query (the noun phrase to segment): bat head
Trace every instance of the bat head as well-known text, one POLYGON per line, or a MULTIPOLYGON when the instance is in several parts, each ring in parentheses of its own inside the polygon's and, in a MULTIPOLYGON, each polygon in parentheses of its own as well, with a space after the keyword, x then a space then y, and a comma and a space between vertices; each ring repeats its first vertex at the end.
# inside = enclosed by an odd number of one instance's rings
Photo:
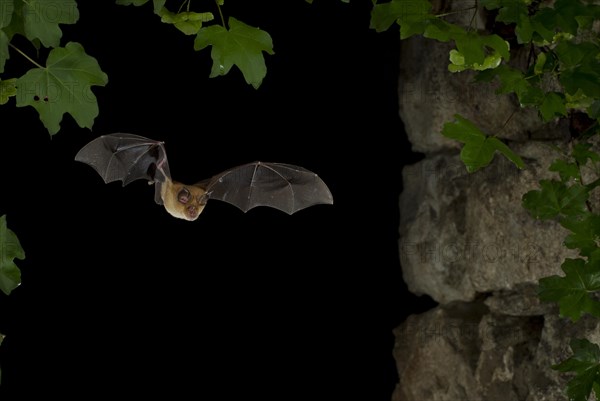
POLYGON ((190 221, 196 220, 205 207, 207 198, 206 198, 204 189, 198 186, 192 185, 187 185, 180 183, 167 181, 163 187, 161 193, 164 205, 166 209, 172 216, 190 221))

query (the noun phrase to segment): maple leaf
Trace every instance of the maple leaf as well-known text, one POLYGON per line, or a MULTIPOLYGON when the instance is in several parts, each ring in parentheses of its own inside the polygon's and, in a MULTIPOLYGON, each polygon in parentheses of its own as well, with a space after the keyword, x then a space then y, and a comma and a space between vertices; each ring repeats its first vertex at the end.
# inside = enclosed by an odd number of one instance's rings
POLYGON ((213 62, 210 78, 227 74, 234 64, 239 68, 248 84, 257 89, 266 75, 267 70, 262 52, 274 55, 272 40, 268 33, 259 29, 248 25, 230 16, 229 21, 229 29, 219 25, 201 28, 196 37, 194 45, 194 49, 198 51, 212 45, 211 55, 213 62))
POLYGON ((496 151, 500 152, 511 161, 519 168, 524 168, 524 163, 520 157, 516 154, 505 144, 495 137, 487 136, 476 126, 469 120, 457 114, 454 121, 445 124, 442 131, 443 135, 449 138, 457 140, 465 144, 460 155, 461 159, 469 172, 474 172, 483 167, 487 166, 492 160, 496 151))
POLYGON ((49 1, 47 0, 23 0, 23 5, 21 11, 26 37, 30 40, 39 39, 42 44, 46 47, 55 47, 59 45, 62 34, 59 24, 75 24, 79 18, 79 13, 76 1, 72 0, 49 1))
POLYGON ((585 203, 588 198, 589 192, 588 188, 576 184, 569 186, 562 182, 554 180, 539 180, 541 190, 532 190, 523 195, 522 199, 522 203, 525 208, 529 210, 533 217, 540 219, 548 219, 556 217, 560 215, 569 216, 574 216, 586 212, 587 208, 585 203))
POLYGON ((562 362, 551 367, 554 369, 563 372, 572 372, 576 373, 575 377, 567 383, 567 393, 570 400, 577 401, 587 401, 593 388, 597 397, 599 395, 597 390, 600 383, 600 347, 596 344, 592 343, 586 339, 571 339, 570 346, 573 352, 573 356, 562 362))
POLYGON ((600 302, 591 295, 594 292, 600 291, 600 264, 596 263, 587 263, 582 259, 571 259, 567 258, 563 263, 561 267, 566 276, 561 276, 555 275, 539 279, 538 295, 542 301, 559 303, 560 316, 570 318, 574 321, 578 320, 584 312, 600 317, 600 302))
POLYGON ((46 62, 46 67, 32 69, 17 80, 17 107, 32 106, 38 111, 41 120, 52 136, 58 132, 64 114, 69 113, 76 121, 80 127, 86 127, 91 129, 94 120, 98 113, 97 99, 91 90, 91 85, 104 86, 108 81, 108 77, 100 68, 96 59, 86 54, 82 46, 75 42, 70 42, 63 48, 56 48, 51 51, 46 62))

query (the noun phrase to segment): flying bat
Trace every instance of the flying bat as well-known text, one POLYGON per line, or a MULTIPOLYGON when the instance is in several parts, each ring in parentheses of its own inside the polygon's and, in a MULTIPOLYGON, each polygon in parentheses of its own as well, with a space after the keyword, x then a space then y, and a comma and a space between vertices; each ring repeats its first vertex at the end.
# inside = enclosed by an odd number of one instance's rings
POLYGON ((209 200, 216 199, 230 203, 245 212, 257 206, 267 206, 292 214, 302 209, 318 204, 332 204, 333 200, 331 192, 321 178, 314 173, 304 168, 290 164, 261 162, 257 161, 232 168, 193 185, 184 184, 171 179, 164 142, 128 133, 117 133, 98 137, 87 144, 77 153, 75 160, 88 164, 96 170, 106 183, 120 180, 124 186, 136 180, 142 179, 155 186, 155 202, 164 206, 168 213, 175 217, 191 221, 196 220, 209 200))

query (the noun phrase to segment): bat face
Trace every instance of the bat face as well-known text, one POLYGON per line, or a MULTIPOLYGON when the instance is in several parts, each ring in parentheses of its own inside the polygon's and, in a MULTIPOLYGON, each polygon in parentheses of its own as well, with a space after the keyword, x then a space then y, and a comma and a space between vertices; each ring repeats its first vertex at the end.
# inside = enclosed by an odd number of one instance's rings
POLYGON ((196 220, 205 207, 207 199, 205 195, 206 191, 201 187, 193 185, 187 185, 169 180, 162 185, 161 195, 165 208, 172 216, 190 221, 196 220))

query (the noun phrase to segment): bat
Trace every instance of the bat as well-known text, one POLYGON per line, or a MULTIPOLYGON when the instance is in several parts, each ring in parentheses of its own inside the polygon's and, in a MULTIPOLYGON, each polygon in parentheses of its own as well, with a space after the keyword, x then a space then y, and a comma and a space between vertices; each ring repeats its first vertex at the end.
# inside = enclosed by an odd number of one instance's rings
POLYGON ((232 168, 192 185, 188 185, 172 180, 170 173, 164 142, 154 140, 141 136, 125 133, 116 133, 98 137, 87 144, 75 155, 75 160, 89 165, 94 168, 106 183, 121 180, 123 187, 136 180, 146 180, 155 186, 155 203, 164 206, 168 213, 177 218, 193 221, 197 219, 206 206, 208 200, 215 199, 230 203, 245 212, 257 206, 267 206, 292 214, 302 209, 318 204, 333 204, 333 197, 328 187, 318 175, 302 167, 288 164, 263 162, 257 161, 232 168))

